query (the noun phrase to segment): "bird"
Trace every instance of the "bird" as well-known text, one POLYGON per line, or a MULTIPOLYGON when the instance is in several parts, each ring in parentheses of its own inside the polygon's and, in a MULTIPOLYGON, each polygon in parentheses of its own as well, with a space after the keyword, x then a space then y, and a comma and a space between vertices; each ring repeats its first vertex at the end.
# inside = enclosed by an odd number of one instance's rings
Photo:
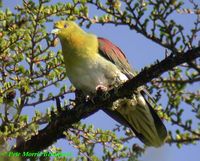
MULTIPOLYGON (((66 75, 74 87, 85 95, 92 95, 96 94, 98 90, 106 91, 119 85, 134 77, 136 73, 132 68, 122 50, 106 38, 99 37, 94 34, 84 31, 76 22, 67 20, 60 20, 54 23, 54 27, 51 33, 57 36, 61 43, 63 57, 66 70, 66 75)), ((153 108, 152 102, 149 101, 150 95, 145 86, 141 86, 136 90, 134 90, 132 98, 122 98, 112 103, 111 108, 103 108, 102 110, 112 118, 121 124, 131 129, 137 138, 138 138, 147 146, 160 147, 165 143, 167 136, 167 129, 153 108)))

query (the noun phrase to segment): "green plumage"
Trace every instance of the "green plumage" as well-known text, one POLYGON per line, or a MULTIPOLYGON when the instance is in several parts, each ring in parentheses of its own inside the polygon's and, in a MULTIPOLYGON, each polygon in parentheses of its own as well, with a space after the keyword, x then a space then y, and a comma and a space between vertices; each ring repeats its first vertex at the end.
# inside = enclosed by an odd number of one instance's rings
MULTIPOLYGON (((71 82, 76 88, 80 90, 87 95, 96 93, 97 87, 104 87, 108 89, 114 85, 122 83, 134 77, 135 73, 133 71, 124 54, 118 47, 108 40, 103 38, 97 38, 95 35, 84 32, 78 25, 73 22, 69 21, 58 21, 55 25, 56 30, 52 31, 57 34, 61 41, 64 60, 66 67, 66 72, 71 82)), ((164 125, 156 113, 153 109, 151 105, 145 97, 145 95, 150 98, 149 94, 144 87, 140 87, 134 93, 131 99, 120 99, 114 102, 112 106, 112 110, 105 109, 104 111, 113 118, 124 125, 130 127, 139 139, 147 145, 157 147, 161 146, 164 142, 167 136, 167 131, 164 125)))

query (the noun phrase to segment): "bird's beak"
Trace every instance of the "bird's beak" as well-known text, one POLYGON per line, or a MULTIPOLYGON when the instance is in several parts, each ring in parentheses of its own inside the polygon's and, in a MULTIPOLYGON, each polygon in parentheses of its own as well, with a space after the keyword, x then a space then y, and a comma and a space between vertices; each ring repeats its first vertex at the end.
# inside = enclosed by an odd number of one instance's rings
POLYGON ((60 29, 56 28, 52 30, 51 33, 53 34, 57 34, 58 33, 60 29))
POLYGON ((53 34, 54 41, 52 42, 52 46, 55 47, 58 43, 58 35, 57 35, 60 29, 56 28, 54 28, 51 32, 51 34, 53 34))

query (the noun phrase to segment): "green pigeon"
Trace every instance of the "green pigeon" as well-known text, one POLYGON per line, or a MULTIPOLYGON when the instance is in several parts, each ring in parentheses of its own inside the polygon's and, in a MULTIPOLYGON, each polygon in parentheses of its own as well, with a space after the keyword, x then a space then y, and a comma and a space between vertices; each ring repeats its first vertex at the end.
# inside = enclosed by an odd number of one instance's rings
MULTIPOLYGON (((62 48, 62 51, 66 68, 66 73, 68 77, 71 82, 77 89, 81 91, 86 95, 94 95, 99 89, 103 90, 107 90, 115 86, 123 83, 128 80, 133 78, 135 74, 127 60, 125 55, 120 48, 115 45, 110 41, 104 38, 98 37, 94 34, 88 33, 81 29, 75 22, 71 21, 59 21, 54 24, 54 28, 52 31, 52 33, 56 34, 60 40, 62 48)), ((150 97, 150 95, 143 86, 135 90, 133 95, 131 99, 124 98, 116 101, 112 104, 112 108, 104 108, 103 111, 123 125, 130 127, 135 134, 142 142, 148 146, 152 146, 157 147, 161 146, 165 142, 167 135, 167 131, 162 121, 157 114, 153 109, 151 104, 145 96, 150 97)))

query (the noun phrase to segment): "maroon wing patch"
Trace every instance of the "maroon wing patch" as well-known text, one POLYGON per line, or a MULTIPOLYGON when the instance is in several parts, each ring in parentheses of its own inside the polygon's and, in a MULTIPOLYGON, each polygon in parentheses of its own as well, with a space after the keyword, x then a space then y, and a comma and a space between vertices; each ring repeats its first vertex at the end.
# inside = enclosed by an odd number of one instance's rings
POLYGON ((130 65, 127 60, 125 55, 120 48, 115 45, 110 41, 104 38, 99 37, 98 39, 99 45, 99 53, 105 58, 110 61, 118 67, 129 79, 133 77, 133 71, 130 65))

